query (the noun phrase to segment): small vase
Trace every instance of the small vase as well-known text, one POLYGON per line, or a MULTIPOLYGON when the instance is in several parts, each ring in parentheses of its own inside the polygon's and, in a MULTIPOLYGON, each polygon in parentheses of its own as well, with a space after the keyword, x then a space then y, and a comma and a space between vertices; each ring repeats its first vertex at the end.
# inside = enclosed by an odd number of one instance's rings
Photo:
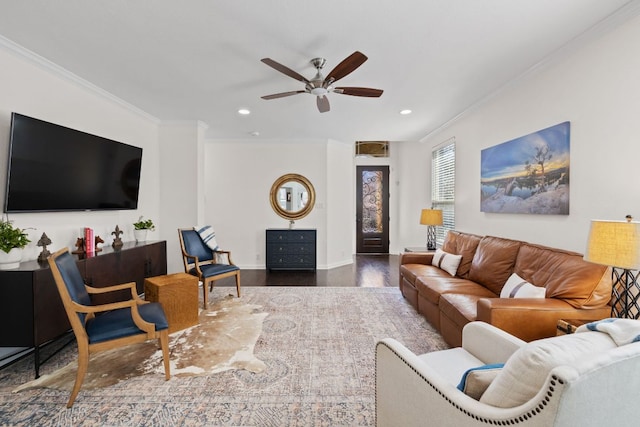
POLYGON ((147 234, 148 230, 146 229, 138 229, 140 230, 134 229, 134 235, 136 242, 142 242, 146 241, 147 234))
POLYGON ((0 270, 5 270, 17 268, 19 267, 22 256, 23 248, 13 248, 7 253, 0 249, 0 270))

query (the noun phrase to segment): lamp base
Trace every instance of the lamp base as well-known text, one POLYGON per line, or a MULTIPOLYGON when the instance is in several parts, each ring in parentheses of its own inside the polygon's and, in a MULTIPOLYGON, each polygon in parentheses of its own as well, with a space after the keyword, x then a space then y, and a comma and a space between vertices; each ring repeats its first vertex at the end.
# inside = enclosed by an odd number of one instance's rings
POLYGON ((426 247, 427 245, 427 250, 436 250, 436 233, 435 226, 428 226, 427 229, 427 240, 426 247))
POLYGON ((613 284, 612 291, 612 300, 613 298, 611 313, 611 317, 636 319, 640 318, 640 305, 639 301, 640 295, 640 285, 638 282, 640 271, 633 271, 626 269, 622 269, 612 268, 612 280, 613 284))

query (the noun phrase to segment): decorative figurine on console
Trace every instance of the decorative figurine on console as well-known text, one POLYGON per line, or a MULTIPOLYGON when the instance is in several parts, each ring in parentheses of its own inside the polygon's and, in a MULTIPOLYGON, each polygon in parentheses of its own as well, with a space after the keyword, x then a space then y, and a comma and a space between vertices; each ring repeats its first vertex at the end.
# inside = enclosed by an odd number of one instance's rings
POLYGON ((120 236, 120 235, 124 234, 123 233, 122 229, 121 231, 118 225, 116 225, 115 229, 116 230, 110 233, 115 236, 112 246, 115 250, 119 250, 123 245, 123 243, 120 236))
MULTIPOLYGON (((73 254, 86 254, 87 252, 85 244, 85 239, 81 237, 78 237, 75 245, 77 249, 76 250, 71 253, 73 254)), ((102 251, 102 248, 96 246, 100 243, 104 243, 103 239, 99 236, 95 236, 94 241, 94 248, 93 253, 102 251)))
POLYGON ((42 251, 39 255, 37 259, 38 262, 46 262, 48 257, 51 253, 50 252, 47 248, 46 246, 51 244, 52 242, 50 238, 45 234, 47 233, 43 233, 41 237, 37 243, 37 246, 39 246, 43 247, 42 251))

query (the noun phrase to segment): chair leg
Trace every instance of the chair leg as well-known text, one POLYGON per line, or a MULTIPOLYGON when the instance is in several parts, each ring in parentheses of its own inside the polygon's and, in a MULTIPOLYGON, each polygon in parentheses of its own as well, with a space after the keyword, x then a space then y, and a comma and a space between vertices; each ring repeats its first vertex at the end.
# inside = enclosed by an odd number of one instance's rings
POLYGON ((88 348, 86 344, 78 343, 78 366, 77 370, 75 383, 68 401, 67 404, 67 408, 71 408, 79 392, 85 376, 88 370, 89 354, 88 348))
POLYGON ((203 279, 203 296, 204 300, 203 303, 203 307, 206 311, 207 308, 208 300, 209 289, 209 285, 206 280, 203 279))
POLYGON ((238 272, 235 277, 237 292, 238 298, 240 298, 241 294, 240 276, 240 272, 238 272))
POLYGON ((159 342, 162 350, 163 356, 163 360, 165 375, 165 380, 169 380, 171 375, 170 372, 170 365, 168 345, 168 330, 164 330, 159 333, 159 342))

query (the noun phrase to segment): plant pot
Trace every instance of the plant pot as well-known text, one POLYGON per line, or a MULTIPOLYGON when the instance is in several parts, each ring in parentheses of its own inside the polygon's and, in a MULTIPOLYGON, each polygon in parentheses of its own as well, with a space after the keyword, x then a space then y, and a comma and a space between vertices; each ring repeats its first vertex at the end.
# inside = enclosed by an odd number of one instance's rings
POLYGON ((140 230, 134 229, 134 237, 137 243, 138 242, 142 242, 146 241, 147 235, 148 230, 146 229, 138 229, 140 230))
POLYGON ((7 253, 0 249, 0 270, 6 270, 11 269, 18 268, 22 257, 22 253, 23 249, 21 248, 13 248, 7 253))

